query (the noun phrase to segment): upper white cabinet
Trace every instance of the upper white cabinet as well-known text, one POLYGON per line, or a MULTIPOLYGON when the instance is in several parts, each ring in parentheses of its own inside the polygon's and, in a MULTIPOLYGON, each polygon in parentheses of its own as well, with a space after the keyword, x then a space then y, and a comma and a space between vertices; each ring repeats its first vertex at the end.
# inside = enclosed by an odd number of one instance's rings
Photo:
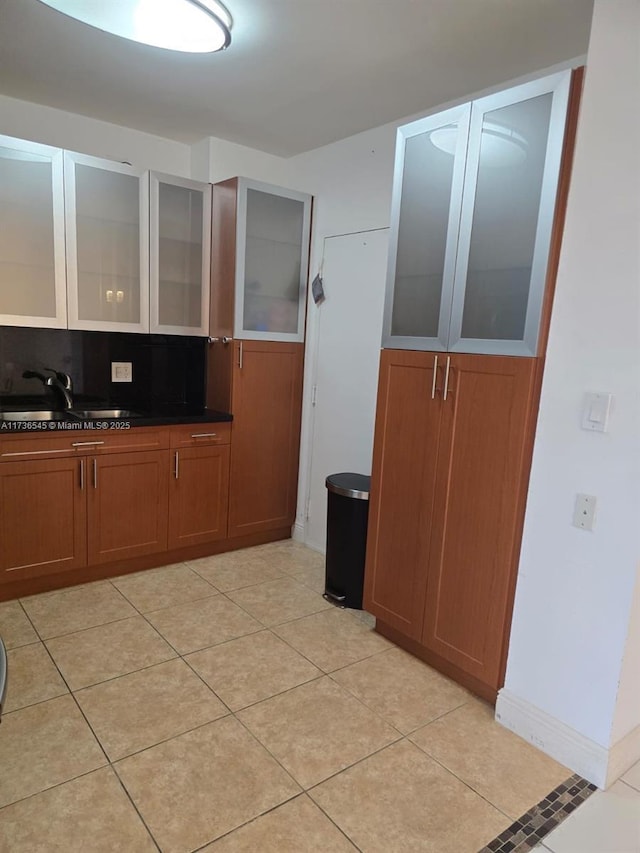
POLYGON ((130 166, 65 151, 65 195, 69 328, 112 331, 148 332, 149 328, 149 216, 148 173, 130 166))
POLYGON ((308 270, 311 209, 311 196, 242 178, 237 178, 235 285, 235 337, 246 339, 297 342, 304 340, 305 301, 308 270))
POLYGON ((66 303, 62 150, 0 135, 0 324, 62 328, 67 326, 66 303))
POLYGON ((393 348, 529 356, 536 355, 571 76, 568 71, 513 88, 407 125, 398 130, 383 346, 393 348))
POLYGON ((209 298, 211 211, 211 189, 210 185, 152 172, 150 176, 150 332, 206 336, 209 332, 209 298))

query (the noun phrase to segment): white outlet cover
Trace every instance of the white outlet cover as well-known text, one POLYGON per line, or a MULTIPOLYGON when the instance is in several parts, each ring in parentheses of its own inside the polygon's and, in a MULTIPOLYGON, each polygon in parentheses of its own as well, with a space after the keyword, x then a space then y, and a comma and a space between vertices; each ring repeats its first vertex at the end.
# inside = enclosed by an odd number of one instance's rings
POLYGON ((132 362, 111 362, 111 382, 132 382, 132 362))
POLYGON ((592 495, 582 494, 578 494, 576 497, 573 520, 573 525, 581 530, 592 531, 595 523, 596 497, 592 495))

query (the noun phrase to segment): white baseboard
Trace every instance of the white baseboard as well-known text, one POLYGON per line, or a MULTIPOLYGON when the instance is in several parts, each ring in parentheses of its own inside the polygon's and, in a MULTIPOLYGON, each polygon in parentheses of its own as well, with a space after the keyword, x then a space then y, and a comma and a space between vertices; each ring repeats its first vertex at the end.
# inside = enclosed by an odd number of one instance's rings
POLYGON ((296 520, 292 528, 292 539, 296 541, 300 542, 304 544, 306 536, 306 532, 304 523, 296 520))
POLYGON ((608 782, 609 752, 606 748, 584 736, 559 720, 503 688, 499 693, 496 705, 496 720, 504 726, 559 762, 563 764, 600 788, 605 788, 608 782))
POLYGON ((640 760, 640 726, 637 726, 623 738, 612 746, 609 751, 609 763, 606 781, 606 787, 610 786, 640 760))

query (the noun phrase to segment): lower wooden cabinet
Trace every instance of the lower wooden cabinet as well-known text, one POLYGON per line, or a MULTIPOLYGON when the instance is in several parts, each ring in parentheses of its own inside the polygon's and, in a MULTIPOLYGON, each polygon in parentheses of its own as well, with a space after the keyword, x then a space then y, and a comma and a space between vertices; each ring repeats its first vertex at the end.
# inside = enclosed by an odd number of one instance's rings
POLYGON ((173 467, 170 487, 169 504, 168 547, 171 549, 226 539, 227 533, 230 449, 228 445, 216 446, 204 445, 174 449, 172 459, 173 467))
POLYGON ((177 549, 224 540, 227 536, 231 423, 223 423, 135 430, 119 433, 85 433, 0 436, 0 584, 69 572, 81 568, 121 562, 177 549))
POLYGON ((450 673, 469 675, 469 684, 490 697, 499 688, 503 673, 532 444, 531 430, 537 371, 536 359, 382 350, 373 465, 364 605, 384 624, 433 656, 431 662, 451 665, 450 673))
POLYGON ((169 451, 162 450, 146 452, 115 453, 89 459, 88 510, 88 560, 90 565, 141 556, 167 550, 168 487, 169 451))
POLYGON ((0 463, 0 582, 31 578, 81 568, 87 564, 87 527, 85 489, 85 460, 81 458, 66 458, 0 463))
POLYGON ((233 345, 232 410, 234 416, 231 461, 228 536, 233 537, 291 526, 295 519, 297 492, 302 394, 302 380, 304 345, 262 341, 235 341, 233 345))

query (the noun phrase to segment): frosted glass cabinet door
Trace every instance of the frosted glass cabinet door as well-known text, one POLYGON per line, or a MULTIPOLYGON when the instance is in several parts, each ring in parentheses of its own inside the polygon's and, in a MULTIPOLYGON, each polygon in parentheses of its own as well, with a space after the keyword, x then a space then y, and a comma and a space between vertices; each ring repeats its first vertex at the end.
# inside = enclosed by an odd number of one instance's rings
POLYGON ((209 332, 210 247, 211 217, 211 190, 210 185, 151 172, 150 180, 150 331, 158 333, 207 336, 209 332))
POLYGON ((450 351, 511 355, 536 356, 537 343, 563 142, 570 75, 566 72, 526 84, 473 102, 471 120, 449 343, 450 351))
POLYGON ((129 166, 82 155, 65 152, 65 209, 67 236, 67 258, 69 328, 96 330, 144 332, 149 331, 149 242, 148 173, 129 166))
POLYGON ((244 339, 298 342, 304 339, 305 300, 308 269, 311 196, 239 178, 238 187, 236 280, 235 335, 244 339))
POLYGON ((63 152, 57 149, 0 135, 0 324, 57 328, 66 328, 66 290, 63 191, 63 152))
POLYGON ((468 104, 419 121, 398 130, 392 209, 392 233, 389 251, 383 341, 383 347, 434 350, 446 350, 454 276, 458 229, 470 108, 468 104))

